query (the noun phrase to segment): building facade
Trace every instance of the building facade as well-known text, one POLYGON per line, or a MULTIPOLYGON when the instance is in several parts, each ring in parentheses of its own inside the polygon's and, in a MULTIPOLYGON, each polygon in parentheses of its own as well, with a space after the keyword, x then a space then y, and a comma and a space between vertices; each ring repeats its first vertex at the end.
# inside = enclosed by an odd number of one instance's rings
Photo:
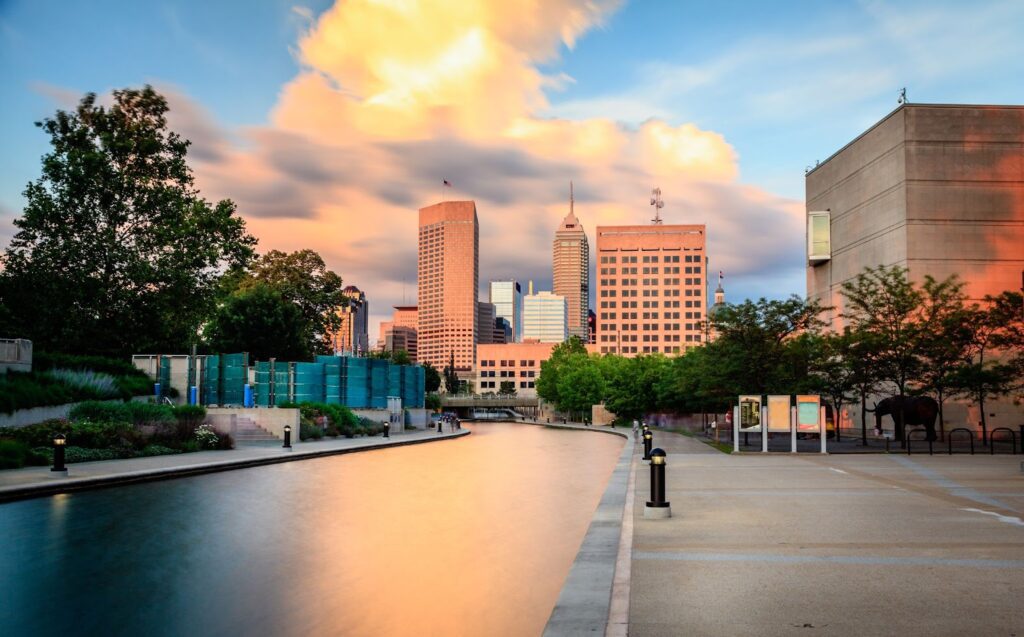
POLYGON ((550 357, 554 344, 531 341, 525 341, 518 343, 479 345, 478 350, 478 363, 474 379, 476 393, 499 393, 502 382, 511 383, 518 396, 528 398, 537 397, 535 383, 540 374, 541 363, 550 357))
POLYGON ((523 318, 523 341, 532 340, 544 343, 559 343, 568 339, 568 307, 566 298, 545 290, 535 294, 531 292, 524 297, 523 318))
POLYGON ((972 300, 1020 288, 1024 261, 1024 106, 972 106, 904 104, 808 173, 806 177, 807 225, 807 295, 835 308, 830 317, 834 327, 841 327, 842 284, 855 278, 865 266, 898 265, 908 269, 910 280, 920 283, 927 274, 941 280, 954 273, 967 283, 965 291, 972 300))
POLYGON ((332 349, 335 354, 366 354, 369 350, 368 328, 369 322, 369 312, 368 301, 365 294, 355 286, 347 286, 343 291, 348 301, 338 312, 341 323, 339 329, 329 335, 332 349))
POLYGON ((489 282, 489 302, 495 307, 496 317, 503 318, 507 321, 512 331, 511 341, 518 342, 522 337, 522 312, 523 296, 519 281, 511 280, 494 280, 489 282))
POLYGON ((553 280, 552 293, 565 297, 567 306, 568 335, 578 337, 584 342, 588 342, 588 327, 587 322, 589 306, 590 274, 590 252, 587 237, 582 226, 574 213, 574 199, 570 182, 570 210, 556 231, 553 243, 553 280))
POLYGON ((456 370, 468 374, 474 367, 478 328, 477 321, 479 252, 479 230, 475 203, 471 201, 448 201, 419 209, 418 280, 418 360, 423 363, 429 363, 440 370, 448 364, 450 356, 454 355, 456 370))
POLYGON ((385 351, 405 350, 413 363, 417 362, 418 350, 418 315, 417 306, 394 306, 392 321, 381 321, 380 326, 380 333, 378 341, 378 348, 385 351))
POLYGON ((477 307, 477 323, 478 327, 477 336, 477 344, 489 344, 494 342, 496 320, 494 304, 483 302, 478 302, 477 307))
POLYGON ((649 225, 623 226, 602 226, 597 228, 596 347, 600 353, 616 353, 628 356, 654 353, 677 354, 704 341, 702 322, 706 317, 706 230, 704 225, 666 225, 658 223, 649 225))

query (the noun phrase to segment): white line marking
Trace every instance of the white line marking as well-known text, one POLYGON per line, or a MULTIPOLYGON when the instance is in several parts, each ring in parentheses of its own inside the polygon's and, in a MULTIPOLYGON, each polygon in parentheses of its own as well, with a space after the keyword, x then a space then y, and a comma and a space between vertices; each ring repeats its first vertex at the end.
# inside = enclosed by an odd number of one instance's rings
POLYGON ((974 508, 961 508, 962 511, 972 512, 994 516, 1001 522, 1024 527, 1024 520, 1018 517, 1006 516, 991 511, 987 511, 974 508))
POLYGON ((832 467, 829 467, 830 470, 840 474, 849 475, 846 471, 832 467))

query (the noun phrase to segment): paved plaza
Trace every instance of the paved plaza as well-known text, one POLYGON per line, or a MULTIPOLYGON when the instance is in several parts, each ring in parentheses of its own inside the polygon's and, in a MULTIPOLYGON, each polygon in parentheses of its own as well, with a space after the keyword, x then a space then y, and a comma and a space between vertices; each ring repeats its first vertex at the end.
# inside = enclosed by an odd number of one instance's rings
POLYGON ((949 456, 774 454, 723 455, 697 440, 656 430, 654 443, 668 452, 667 482, 673 517, 667 520, 644 520, 643 507, 649 495, 649 465, 636 462, 629 618, 629 635, 1024 635, 1024 457, 1007 455, 949 456))

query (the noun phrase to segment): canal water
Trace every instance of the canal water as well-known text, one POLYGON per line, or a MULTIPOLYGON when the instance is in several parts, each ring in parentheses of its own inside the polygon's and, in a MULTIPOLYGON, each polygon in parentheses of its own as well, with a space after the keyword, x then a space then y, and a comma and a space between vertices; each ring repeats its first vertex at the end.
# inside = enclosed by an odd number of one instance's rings
POLYGON ((616 436, 503 423, 473 425, 471 436, 456 440, 345 455, 0 505, 0 631, 5 635, 280 635, 467 636, 536 635, 542 632, 624 443, 616 436))

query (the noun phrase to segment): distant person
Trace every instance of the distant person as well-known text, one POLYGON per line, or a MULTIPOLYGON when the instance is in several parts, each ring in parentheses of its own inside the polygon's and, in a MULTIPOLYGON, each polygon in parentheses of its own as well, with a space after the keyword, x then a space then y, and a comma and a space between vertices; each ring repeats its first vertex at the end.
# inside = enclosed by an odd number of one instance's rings
POLYGON ((640 428, 638 420, 634 419, 632 423, 632 428, 634 440, 638 440, 639 436, 639 430, 640 428))

